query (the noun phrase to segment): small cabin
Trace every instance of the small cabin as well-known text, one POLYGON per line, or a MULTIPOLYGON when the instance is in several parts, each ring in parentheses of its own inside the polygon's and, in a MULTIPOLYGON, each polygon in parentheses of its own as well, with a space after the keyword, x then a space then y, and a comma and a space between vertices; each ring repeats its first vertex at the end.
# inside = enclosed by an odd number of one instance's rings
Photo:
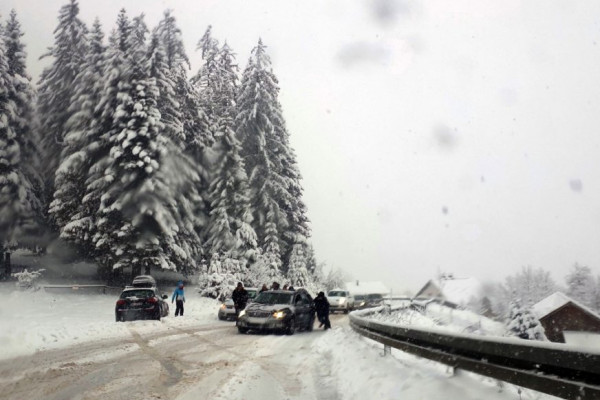
POLYGON ((582 332, 600 334, 600 317, 597 313, 580 303, 560 292, 555 293, 535 304, 532 308, 535 315, 537 316, 545 330, 546 337, 553 342, 565 343, 570 341, 564 339, 566 335, 572 332, 582 332))

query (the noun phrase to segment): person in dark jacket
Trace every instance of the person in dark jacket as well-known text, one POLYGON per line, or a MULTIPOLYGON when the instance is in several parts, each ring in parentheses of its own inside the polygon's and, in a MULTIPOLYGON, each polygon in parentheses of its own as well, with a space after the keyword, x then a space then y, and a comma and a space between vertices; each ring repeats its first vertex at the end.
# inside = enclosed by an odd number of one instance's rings
POLYGON ((277 282, 273 282, 271 288, 271 290, 279 290, 280 288, 280 284, 277 282))
POLYGON ((245 308, 248 301, 248 294, 241 282, 238 282, 236 289, 233 291, 232 298, 234 304, 236 316, 238 316, 240 311, 245 308))
POLYGON ((263 284, 261 289, 260 289, 259 293, 261 293, 268 290, 268 288, 266 284, 263 284))
POLYGON ((317 296, 314 300, 315 308, 317 315, 317 317, 322 327, 324 324, 324 329, 330 329, 331 325, 329 319, 329 314, 330 304, 325 296, 324 292, 319 292, 317 296))
POLYGON ((184 310, 184 304, 185 300, 184 291, 184 285, 182 281, 178 281, 178 286, 175 290, 172 297, 172 304, 174 300, 175 302, 176 300, 176 307, 175 316, 179 315, 183 316, 184 310))

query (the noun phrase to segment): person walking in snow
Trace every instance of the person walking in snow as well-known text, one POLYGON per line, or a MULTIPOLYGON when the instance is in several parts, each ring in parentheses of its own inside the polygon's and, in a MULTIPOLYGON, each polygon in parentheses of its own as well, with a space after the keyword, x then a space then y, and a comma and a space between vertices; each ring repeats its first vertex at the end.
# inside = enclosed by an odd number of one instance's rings
POLYGON ((324 325, 325 330, 332 328, 329 319, 329 314, 330 304, 325 296, 324 292, 320 291, 317 296, 314 300, 315 308, 317 314, 317 318, 320 323, 320 327, 324 325))
POLYGON ((173 294, 172 299, 172 304, 175 300, 176 304, 176 308, 175 315, 176 316, 180 315, 183 316, 184 310, 184 304, 185 300, 184 291, 184 286, 183 281, 178 281, 178 285, 173 294))
POLYGON ((235 311, 236 316, 238 316, 240 311, 245 308, 248 301, 248 293, 243 286, 242 282, 238 282, 237 286, 232 295, 232 299, 234 303, 235 311))

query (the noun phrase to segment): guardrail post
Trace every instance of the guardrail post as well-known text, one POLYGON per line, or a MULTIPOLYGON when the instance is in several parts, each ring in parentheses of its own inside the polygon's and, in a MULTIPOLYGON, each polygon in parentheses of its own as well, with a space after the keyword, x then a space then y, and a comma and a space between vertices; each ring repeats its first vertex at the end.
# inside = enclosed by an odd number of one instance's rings
POLYGON ((384 351, 382 355, 384 357, 391 355, 391 347, 387 345, 384 345, 384 351))

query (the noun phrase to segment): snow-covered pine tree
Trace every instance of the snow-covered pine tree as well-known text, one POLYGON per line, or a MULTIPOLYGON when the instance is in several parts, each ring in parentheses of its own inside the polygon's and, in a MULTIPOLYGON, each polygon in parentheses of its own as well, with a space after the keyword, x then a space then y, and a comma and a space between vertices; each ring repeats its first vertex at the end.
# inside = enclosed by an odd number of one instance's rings
POLYGON ((269 288, 273 282, 282 282, 283 278, 280 272, 280 260, 276 253, 269 252, 263 253, 260 247, 257 251, 256 261, 249 266, 244 277, 244 282, 248 285, 260 288, 265 283, 269 288))
POLYGON ((27 204, 23 190, 28 183, 20 169, 21 157, 20 143, 17 139, 17 122, 15 118, 17 107, 11 95, 14 93, 13 80, 9 73, 4 38, 0 36, 0 122, 0 178, 0 245, 3 249, 12 242, 20 224, 19 214, 26 214, 28 210, 24 209, 27 204))
POLYGON ((115 178, 105 172, 110 159, 109 154, 110 148, 109 137, 114 128, 115 115, 119 101, 120 87, 127 83, 127 52, 132 28, 131 23, 125 10, 121 9, 117 19, 116 26, 109 38, 109 45, 106 52, 103 75, 98 103, 95 108, 93 121, 90 121, 90 131, 88 136, 90 141, 88 148, 91 152, 87 156, 94 155, 88 161, 90 166, 87 173, 85 191, 82 198, 81 215, 73 221, 64 230, 77 241, 87 249, 88 255, 94 257, 98 263, 99 275, 104 278, 109 279, 114 275, 118 275, 122 270, 112 268, 117 261, 111 252, 103 252, 103 243, 98 228, 107 222, 106 217, 99 212, 102 198, 115 178))
POLYGON ((54 46, 50 48, 48 53, 41 57, 52 57, 52 64, 43 71, 39 84, 38 95, 38 110, 40 114, 41 122, 40 131, 44 133, 41 139, 44 154, 45 174, 44 178, 47 186, 47 199, 49 203, 54 192, 53 185, 56 168, 59 164, 62 147, 66 132, 66 124, 71 115, 69 105, 74 93, 75 87, 74 81, 85 59, 87 53, 86 26, 79 18, 79 5, 77 0, 71 0, 60 9, 58 25, 54 32, 54 46))
POLYGON ((6 87, 7 105, 14 103, 14 112, 6 122, 10 124, 15 136, 15 140, 18 145, 18 164, 13 177, 18 180, 20 189, 14 199, 17 203, 19 212, 13 214, 14 231, 10 233, 4 232, 7 236, 19 240, 22 244, 29 235, 39 233, 44 216, 42 201, 43 197, 43 184, 40 174, 40 158, 38 146, 39 138, 34 124, 35 118, 34 113, 35 91, 32 86, 30 77, 27 71, 25 45, 21 42, 22 33, 16 12, 12 10, 2 33, 5 48, 7 83, 6 87))
POLYGON ((507 323, 507 334, 510 336, 515 336, 523 339, 544 341, 546 339, 544 329, 538 319, 536 318, 528 307, 522 307, 520 299, 513 299, 509 306, 509 313, 507 323))
POLYGON ((567 288, 567 295, 587 306, 593 308, 595 307, 596 287, 596 283, 589 267, 578 264, 580 263, 575 263, 566 278, 567 288))
POLYGON ((266 53, 266 49, 261 40, 254 49, 244 72, 237 102, 236 132, 241 142, 251 193, 251 204, 254 214, 254 227, 265 254, 269 252, 288 262, 294 244, 305 242, 309 234, 304 204, 302 202, 302 191, 294 154, 289 144, 289 135, 286 129, 278 96, 279 91, 278 82, 272 70, 270 59, 266 53), (277 237, 277 247, 273 246, 273 239, 277 237))
POLYGON ((304 243, 296 243, 293 247, 290 257, 287 275, 287 281, 296 288, 301 287, 306 287, 311 285, 314 279, 308 271, 307 266, 308 246, 304 243))
POLYGON ((235 71, 236 67, 233 54, 227 45, 224 45, 217 60, 217 72, 206 82, 212 97, 210 101, 212 106, 215 143, 212 150, 217 161, 210 171, 211 183, 208 189, 207 197, 210 202, 210 217, 205 235, 207 248, 210 254, 220 252, 241 262, 244 266, 248 260, 254 261, 257 244, 255 233, 250 225, 252 217, 249 207, 249 194, 246 174, 243 161, 240 155, 241 148, 233 130, 233 117, 237 75, 235 71))
POLYGON ((211 261, 209 265, 208 273, 201 283, 202 288, 201 296, 224 300, 228 296, 230 296, 237 283, 243 281, 243 268, 238 260, 227 257, 223 257, 219 253, 211 254, 211 261))
POLYGON ((151 75, 156 78, 161 95, 158 101, 158 107, 167 132, 177 143, 182 144, 185 138, 182 108, 178 98, 177 88, 186 82, 186 67, 189 68, 189 60, 185 52, 181 36, 181 32, 177 26, 175 19, 167 9, 163 18, 153 32, 150 45, 151 75))
POLYGON ((212 27, 209 26, 200 40, 197 45, 197 50, 201 50, 202 62, 198 72, 190 79, 198 92, 200 126, 208 130, 202 139, 209 141, 205 144, 209 147, 214 143, 215 119, 215 114, 214 109, 216 104, 216 100, 220 95, 214 91, 220 81, 219 69, 220 71, 219 60, 219 44, 217 40, 212 37, 212 27))
POLYGON ((155 79, 150 76, 150 64, 144 40, 144 24, 140 17, 131 25, 125 13, 121 11, 115 32, 111 37, 109 68, 100 106, 102 110, 102 127, 105 131, 108 148, 108 154, 92 167, 86 200, 94 198, 100 201, 96 219, 98 231, 93 238, 96 248, 98 260, 104 265, 114 269, 131 266, 133 275, 154 267, 190 272, 195 268, 195 250, 199 241, 190 226, 191 212, 188 201, 195 195, 189 188, 194 186, 199 177, 187 163, 180 150, 167 135, 163 135, 159 112, 156 106, 159 93, 155 79))
POLYGON ((91 239, 94 231, 94 221, 93 214, 95 210, 89 207, 90 203, 83 203, 90 168, 100 155, 99 151, 103 149, 99 119, 99 113, 96 109, 101 99, 104 82, 104 76, 106 68, 106 49, 103 43, 104 35, 99 20, 96 19, 91 30, 88 35, 88 50, 83 64, 75 79, 75 90, 69 106, 71 116, 65 125, 67 130, 63 143, 62 149, 61 162, 56 172, 54 197, 49 210, 57 224, 62 238, 79 246, 84 256, 93 256, 93 251, 91 239))

